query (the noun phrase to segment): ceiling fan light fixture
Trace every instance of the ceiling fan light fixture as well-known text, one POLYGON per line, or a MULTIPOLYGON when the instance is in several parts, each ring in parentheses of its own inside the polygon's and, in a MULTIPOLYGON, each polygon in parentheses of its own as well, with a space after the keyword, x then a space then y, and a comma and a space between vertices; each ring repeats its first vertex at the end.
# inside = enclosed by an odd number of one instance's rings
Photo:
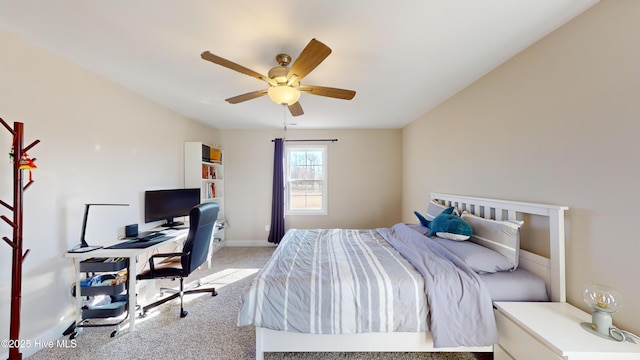
POLYGON ((279 85, 268 88, 268 95, 271 100, 280 105, 290 105, 294 104, 299 100, 300 96, 299 90, 293 87, 285 85, 279 85))

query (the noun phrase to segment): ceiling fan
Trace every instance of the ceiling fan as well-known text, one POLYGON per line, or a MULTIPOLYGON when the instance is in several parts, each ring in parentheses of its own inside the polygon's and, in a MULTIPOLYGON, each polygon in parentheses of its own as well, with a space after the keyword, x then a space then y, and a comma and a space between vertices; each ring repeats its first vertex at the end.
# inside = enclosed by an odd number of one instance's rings
POLYGON ((288 54, 277 54, 276 59, 279 65, 269 70, 268 77, 240 65, 205 51, 201 54, 201 58, 211 62, 267 82, 270 86, 266 89, 251 92, 226 99, 230 104, 235 104, 256 98, 268 94, 271 100, 280 105, 286 105, 293 116, 298 116, 304 113, 298 100, 302 92, 314 95, 350 100, 355 96, 355 91, 335 88, 300 84, 300 81, 321 63, 331 53, 331 49, 317 39, 312 39, 302 51, 289 69, 291 58, 288 54))

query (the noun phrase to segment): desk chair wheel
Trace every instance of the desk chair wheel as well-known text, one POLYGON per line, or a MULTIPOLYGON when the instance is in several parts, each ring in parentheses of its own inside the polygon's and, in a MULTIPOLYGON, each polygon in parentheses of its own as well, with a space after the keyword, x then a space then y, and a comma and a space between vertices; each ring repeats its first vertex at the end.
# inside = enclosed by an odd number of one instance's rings
POLYGON ((215 290, 212 291, 212 296, 217 296, 218 294, 219 293, 215 290))
POLYGON ((72 331, 74 332, 70 334, 69 339, 72 340, 76 338, 78 334, 77 329, 76 331, 72 331))
POLYGON ((117 329, 113 331, 110 335, 111 338, 112 336, 112 338, 119 334, 119 329, 117 329))
POLYGON ((183 318, 187 316, 188 315, 188 311, 184 310, 182 310, 180 314, 180 317, 183 318))

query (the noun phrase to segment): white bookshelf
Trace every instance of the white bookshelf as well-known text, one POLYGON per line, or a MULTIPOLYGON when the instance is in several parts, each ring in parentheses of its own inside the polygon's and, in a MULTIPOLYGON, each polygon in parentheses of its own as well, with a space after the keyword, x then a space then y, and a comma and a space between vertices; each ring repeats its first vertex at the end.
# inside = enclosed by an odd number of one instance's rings
POLYGON ((226 225, 224 209, 224 171, 223 158, 219 161, 203 161, 203 145, 211 146, 202 142, 185 142, 184 153, 184 168, 185 166, 184 180, 185 188, 200 188, 201 194, 201 203, 214 202, 218 204, 220 209, 212 246, 214 252, 224 245, 225 239, 225 229, 226 225))

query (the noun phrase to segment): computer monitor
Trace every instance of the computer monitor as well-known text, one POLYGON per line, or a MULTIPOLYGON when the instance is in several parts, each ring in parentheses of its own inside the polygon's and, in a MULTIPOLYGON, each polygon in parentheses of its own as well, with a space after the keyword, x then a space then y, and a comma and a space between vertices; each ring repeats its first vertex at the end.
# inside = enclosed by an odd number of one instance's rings
POLYGON ((186 189, 145 190, 145 223, 157 221, 166 221, 161 226, 172 227, 183 225, 183 223, 173 219, 179 217, 188 216, 192 208, 200 203, 200 189, 196 188, 190 188, 186 189))

